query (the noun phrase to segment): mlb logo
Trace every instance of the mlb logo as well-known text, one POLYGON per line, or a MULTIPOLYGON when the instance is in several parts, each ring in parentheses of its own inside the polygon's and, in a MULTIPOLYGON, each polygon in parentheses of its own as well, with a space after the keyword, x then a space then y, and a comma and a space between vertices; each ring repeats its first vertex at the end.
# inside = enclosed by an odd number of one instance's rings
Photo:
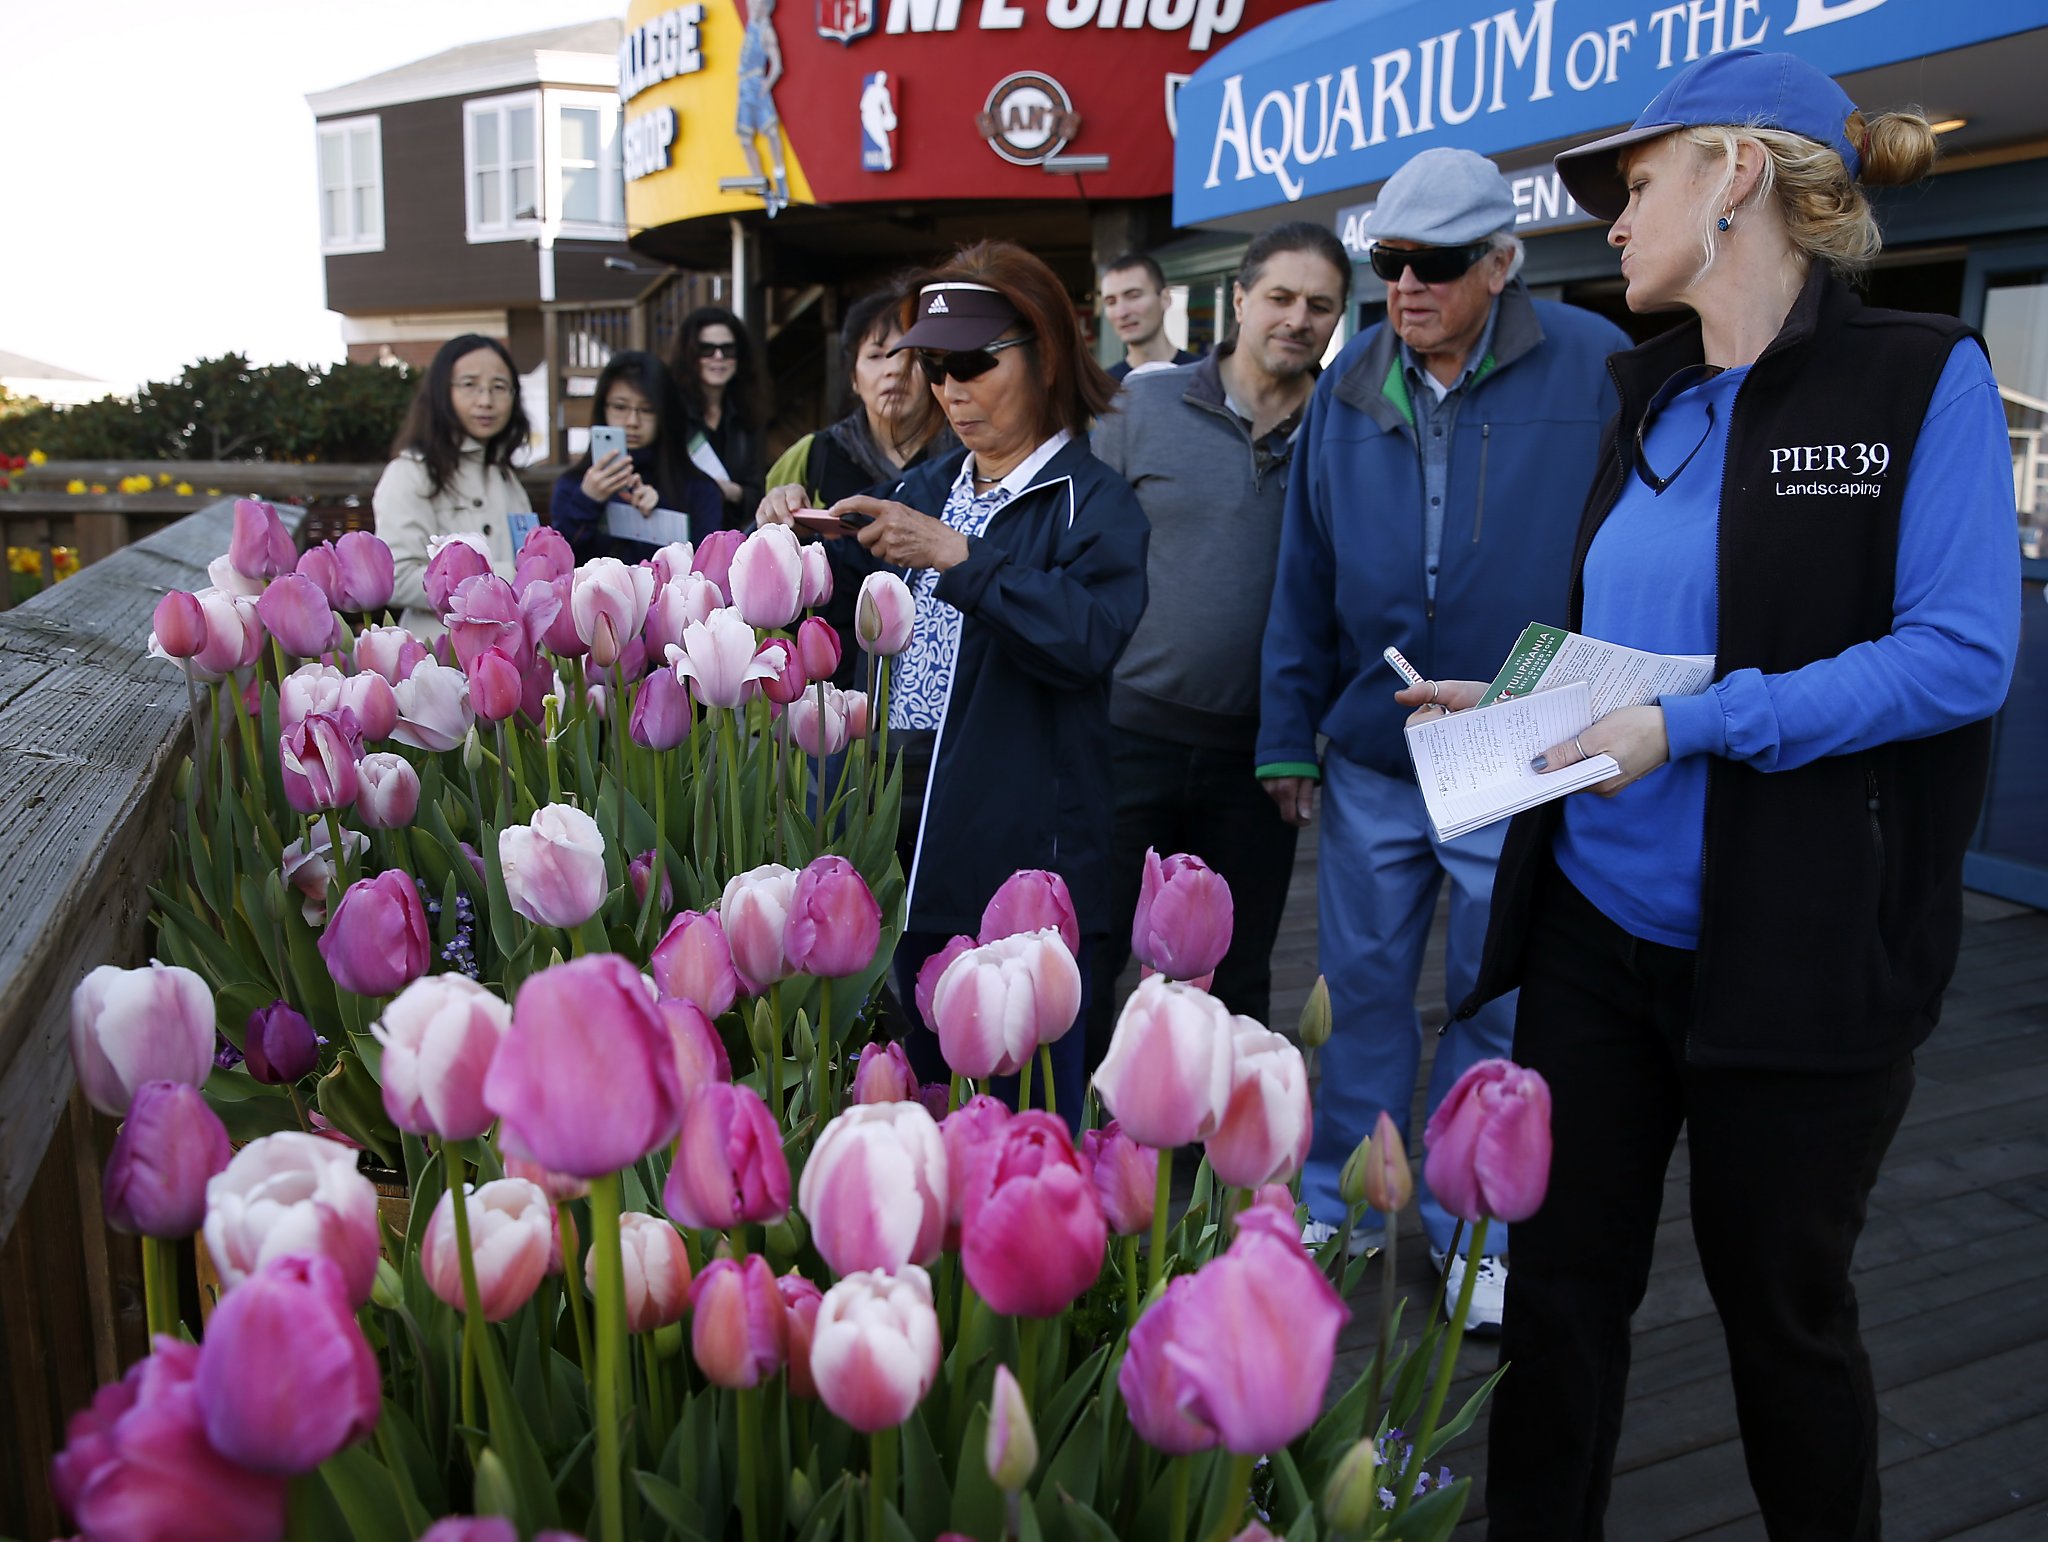
POLYGON ((874 0, 816 0, 816 30, 821 37, 847 44, 870 33, 875 25, 874 0))
POLYGON ((861 135, 861 168, 868 172, 888 172, 894 169, 895 136, 898 124, 896 105, 888 71, 879 70, 865 74, 858 107, 861 135))

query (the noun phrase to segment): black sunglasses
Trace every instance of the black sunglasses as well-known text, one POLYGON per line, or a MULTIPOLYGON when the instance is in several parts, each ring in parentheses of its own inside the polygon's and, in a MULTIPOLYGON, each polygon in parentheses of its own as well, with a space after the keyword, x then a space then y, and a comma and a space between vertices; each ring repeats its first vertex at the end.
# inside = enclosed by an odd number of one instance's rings
POLYGON ((1714 412, 1712 400, 1706 403, 1707 427, 1700 440, 1670 476, 1659 476, 1651 467, 1645 454, 1645 439, 1649 426, 1669 403, 1685 391, 1722 373, 1723 366, 1701 364, 1681 369, 1668 378, 1653 397, 1637 427, 1634 444, 1634 466, 1637 474, 1654 495, 1660 495, 1679 478, 1713 434, 1714 412))
POLYGON ((932 350, 915 350, 917 361, 928 381, 938 386, 948 374, 957 381, 968 382, 978 378, 995 368, 998 361, 995 356, 1005 350, 1034 341, 1034 333, 993 343, 979 349, 942 351, 932 350))
POLYGON ((739 352, 738 342, 700 342, 696 346, 696 353, 699 358, 716 358, 737 359, 739 352))
POLYGON ((1376 243, 1370 250, 1370 264, 1376 275, 1388 283, 1398 283, 1404 271, 1412 270, 1419 281, 1428 284, 1449 283, 1461 277, 1493 248, 1489 239, 1457 247, 1431 247, 1414 250, 1397 249, 1376 243))

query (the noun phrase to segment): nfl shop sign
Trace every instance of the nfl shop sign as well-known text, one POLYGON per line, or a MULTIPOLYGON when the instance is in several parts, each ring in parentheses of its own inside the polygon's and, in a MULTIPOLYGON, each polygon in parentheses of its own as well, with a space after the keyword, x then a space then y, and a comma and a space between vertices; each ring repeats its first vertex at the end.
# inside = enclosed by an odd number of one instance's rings
POLYGON ((627 184, 627 222, 636 229, 762 207, 764 183, 790 204, 963 199, 1116 199, 1162 195, 1172 189, 1173 90, 1224 43, 1300 5, 1301 0, 714 0, 678 7, 670 0, 633 0, 619 70, 637 174, 627 184), (1062 154, 1107 156, 1108 167, 1081 178, 1048 174, 1046 159, 1062 154), (636 120, 663 108, 674 122, 633 130, 636 120))

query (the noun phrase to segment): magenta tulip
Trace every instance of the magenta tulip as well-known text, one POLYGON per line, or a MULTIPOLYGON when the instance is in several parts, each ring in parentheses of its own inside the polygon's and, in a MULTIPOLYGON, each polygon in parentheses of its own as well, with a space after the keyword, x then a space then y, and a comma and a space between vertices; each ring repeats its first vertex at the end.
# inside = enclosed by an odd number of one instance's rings
POLYGON ((929 1391, 939 1375, 943 1345, 928 1275, 921 1267, 910 1266, 895 1275, 862 1271, 839 1281, 822 1299, 813 1331, 811 1370, 820 1400, 841 1420, 868 1435, 904 1423, 929 1391))
POLYGON ((209 1255, 224 1285, 232 1290, 269 1261, 294 1254, 321 1254, 339 1266, 352 1303, 367 1302, 375 1278, 379 1247, 376 1188, 356 1169, 355 1152, 335 1141, 297 1131, 285 1131, 251 1141, 208 1184, 204 1233, 209 1255))
POLYGON ((907 1263, 926 1264, 938 1256, 945 1238, 949 1186, 945 1143, 940 1128, 920 1103, 897 1101, 853 1106, 829 1122, 807 1159, 799 1186, 798 1205, 810 1225, 814 1245, 839 1276, 870 1269, 894 1273, 907 1263))
POLYGON ((205 647, 207 636, 205 614, 196 596, 187 591, 173 590, 166 593, 156 605, 152 619, 153 634, 161 650, 170 657, 182 660, 194 657, 205 647))
POLYGON ((394 686, 406 679, 428 653, 418 639, 401 627, 391 626, 364 627, 356 633, 353 658, 357 670, 376 673, 394 686))
POLYGON ((373 741, 391 737, 397 725, 398 711, 395 690, 380 674, 366 670, 344 678, 339 693, 339 709, 354 714, 364 739, 373 741))
POLYGON ((872 655, 888 657, 901 653, 909 644, 914 621, 914 599, 902 579, 889 571, 869 574, 863 582, 856 601, 856 638, 862 649, 872 655))
POLYGON ((787 1380, 790 1397, 815 1400, 817 1393, 810 1366, 816 1321, 824 1294, 817 1285, 792 1269, 776 1280, 785 1309, 788 1346, 787 1380))
POLYGON ((1249 1188, 1290 1180, 1306 1160, 1312 1136, 1311 1095, 1303 1053, 1285 1037, 1244 1016, 1233 1017, 1232 1092, 1221 1122, 1205 1143, 1206 1154, 1219 1181, 1232 1187, 1249 1188))
POLYGON ((343 1276, 331 1259, 315 1255, 277 1258, 223 1296, 207 1326, 195 1383, 209 1441, 225 1456, 254 1471, 289 1476, 311 1472, 339 1450, 369 1436, 381 1413, 381 1390, 376 1358, 356 1320, 343 1276))
POLYGON ((352 806, 357 793, 356 765, 362 746, 360 730, 352 712, 335 715, 315 712, 282 733, 279 746, 281 780, 287 803, 298 813, 307 814, 352 806))
POLYGON ((634 742, 647 749, 666 752, 688 741, 692 726, 692 709, 688 691, 669 669, 657 669, 641 683, 629 720, 629 731, 634 742))
POLYGON ((248 499, 237 499, 234 506, 232 531, 228 556, 234 568, 245 577, 254 580, 272 580, 293 570, 297 558, 294 543, 273 506, 266 502, 248 499))
POLYGON ((816 858, 797 875, 787 916, 784 949, 790 967, 796 972, 822 978, 841 978, 860 973, 872 964, 880 937, 881 909, 857 869, 843 857, 826 855, 816 858))
POLYGON ((1170 979, 1190 981, 1212 973, 1228 951, 1232 933, 1233 909, 1228 882, 1194 855, 1179 854, 1161 860, 1156 851, 1148 848, 1132 935, 1132 951, 1140 961, 1170 979))
MULTIPOLYGON (((803 610, 813 610, 830 602, 834 591, 834 574, 829 555, 822 545, 815 542, 804 543, 801 549, 803 568, 801 603, 803 610)), ((813 678, 821 677, 814 671, 813 678)))
POLYGON ((760 644, 757 657, 772 666, 772 673, 759 680, 759 689, 762 695, 778 706, 785 707, 803 695, 809 682, 803 671, 795 643, 787 638, 773 637, 760 644))
POLYGON ((126 970, 105 964, 92 969, 71 993, 70 1046, 74 1070, 90 1104, 101 1112, 118 1117, 127 1114, 136 1090, 146 1082, 168 1080, 201 1087, 211 1072, 216 1030, 213 996, 203 980, 192 971, 151 961, 146 967, 126 970))
POLYGON ((334 548, 332 542, 322 542, 307 548, 299 557, 295 570, 298 575, 309 580, 319 588, 332 609, 339 609, 340 580, 334 548))
POLYGON ((954 959, 978 945, 974 937, 961 934, 951 937, 941 949, 929 956, 919 968, 914 989, 915 1004, 920 1019, 936 1034, 937 1026, 933 997, 938 983, 954 959))
POLYGON ((319 1056, 319 1038, 309 1021, 281 998, 251 1013, 244 1025, 243 1051, 250 1076, 270 1086, 296 1082, 316 1068, 319 1056))
POLYGON ((472 578, 492 573, 490 558, 479 538, 466 535, 450 535, 430 542, 431 554, 423 576, 423 586, 430 605, 438 615, 445 612, 453 595, 460 585, 472 578))
MULTIPOLYGON (((555 1243, 555 1215, 547 1195, 539 1186, 523 1178, 510 1177, 475 1186, 464 1185, 466 1214, 480 1309, 486 1321, 503 1321, 526 1304, 547 1273, 555 1243)), ((440 1300, 461 1312, 466 1306, 452 1191, 444 1191, 429 1220, 420 1246, 419 1263, 427 1285, 440 1300)))
POLYGON ((422 1534, 420 1542, 520 1542, 519 1530, 512 1521, 499 1516, 449 1516, 438 1521, 422 1534))
POLYGON ((770 525, 757 528, 743 539, 731 560, 727 585, 733 605, 749 625, 763 630, 789 626, 800 613, 803 584, 803 561, 797 534, 787 525, 770 525))
POLYGON ((829 681, 841 663, 841 643, 837 630, 822 617, 811 616, 802 623, 797 632, 796 645, 804 674, 813 681, 829 681))
POLYGON ((498 646, 489 646, 473 654, 466 666, 471 705, 476 718, 484 723, 500 723, 511 717, 519 708, 523 693, 523 680, 517 665, 498 646))
POLYGON ((718 913, 685 911, 675 917, 652 952, 649 969, 663 995, 693 1002, 712 1018, 719 1017, 732 1006, 741 989, 730 946, 718 913))
POLYGON ((509 826, 499 832, 499 853, 502 876, 512 909, 533 924, 573 929, 598 914, 607 896, 604 837, 592 816, 570 804, 549 804, 537 810, 526 825, 509 826))
POLYGON ((1152 1226, 1157 1200, 1159 1150, 1135 1143, 1114 1119, 1107 1126, 1083 1132, 1079 1155, 1087 1169, 1110 1229, 1119 1236, 1143 1235, 1152 1226))
POLYGON ((389 996, 427 972, 431 957, 431 941, 421 900, 412 876, 400 870, 390 870, 354 883, 345 891, 318 940, 319 949, 336 984, 360 996, 389 996))
POLYGON ((485 1079, 485 1103, 501 1117, 515 1152, 559 1173, 594 1179, 618 1171, 674 1137, 682 1114, 673 1045, 640 973, 617 954, 590 955, 540 970, 523 982, 514 1001, 513 1018, 485 1079))
POLYGON ((790 1176, 778 1125, 762 1099, 751 1088, 712 1081, 691 1094, 682 1117, 680 1140, 664 1189, 664 1205, 672 1217, 692 1228, 725 1231, 742 1224, 768 1224, 788 1213, 790 1176))
POLYGON ((794 903, 798 873, 772 862, 740 874, 728 881, 719 904, 720 919, 731 950, 736 971, 747 994, 756 995, 795 972, 785 952, 789 913, 794 903))
POLYGON ((1461 1076, 1429 1119, 1425 1132, 1425 1179, 1431 1192, 1447 1211, 1475 1224, 1484 1215, 1510 1223, 1535 1214, 1546 1194, 1552 1154, 1550 1090, 1541 1075, 1502 1058, 1477 1062, 1461 1076))
POLYGON ((1155 976, 1142 981, 1125 1004, 1094 1082, 1104 1105, 1132 1138, 1145 1145, 1166 1149, 1204 1139, 1215 1132, 1228 1108, 1233 1084, 1233 1024, 1221 1002, 1194 987, 1155 976))
POLYGON ((915 1074, 901 1043, 871 1042, 861 1049, 853 1080, 853 1102, 861 1104, 919 1100, 920 1090, 915 1074))
POLYGON ((570 604, 577 635, 588 648, 594 665, 607 669, 620 659, 629 640, 638 636, 644 624, 654 588, 653 574, 644 567, 630 567, 615 558, 597 558, 577 569, 571 585, 570 604))
POLYGON ((998 1136, 1012 1115, 1007 1106, 992 1096, 977 1093, 940 1121, 948 1163, 948 1203, 946 1249, 958 1249, 967 1192, 981 1163, 995 1150, 998 1136))
POLYGON ((392 737, 407 745, 436 753, 460 748, 468 734, 474 719, 466 676, 461 670, 442 665, 430 656, 421 659, 407 677, 393 688, 399 715, 392 737))
POLYGON ((1041 1044, 1051 1044, 1071 1029, 1080 1009, 1081 983, 1077 964, 1056 932, 1050 930, 1005 937, 962 953, 947 969, 934 988, 932 1001, 942 1053, 950 1069, 971 1079, 1017 1073, 1041 1044))
MULTIPOLYGON (((627 1327, 631 1333, 649 1332, 679 1321, 688 1308, 692 1275, 683 1237, 669 1220, 649 1214, 628 1211, 620 1216, 620 1225, 627 1327)), ((596 1288, 596 1251, 586 1254, 585 1280, 594 1295, 596 1288)))
POLYGON ((1195 1393, 1180 1365, 1168 1353, 1169 1347, 1185 1340, 1183 1312, 1195 1287, 1195 1275, 1182 1275, 1171 1279, 1162 1298, 1143 1313, 1130 1331, 1126 1352, 1118 1377, 1118 1389, 1135 1431, 1149 1446, 1168 1455, 1184 1455, 1213 1448, 1219 1440, 1215 1427, 1194 1407, 1195 1393))
POLYGON ((703 621, 686 626, 681 644, 667 647, 664 657, 680 681, 688 681, 697 701, 707 706, 735 708, 746 698, 748 684, 774 675, 776 662, 758 653, 755 633, 736 610, 727 607, 715 611, 703 621))
POLYGON ((408 827, 415 818, 421 793, 419 775, 402 756, 387 751, 365 755, 357 765, 356 817, 366 828, 388 830, 408 827))
POLYGON ((738 530, 720 530, 712 533, 695 546, 691 568, 717 587, 724 605, 731 605, 730 569, 735 555, 745 539, 745 533, 738 530))
POLYGON ((389 605, 394 589, 394 557, 387 544, 371 532, 358 530, 345 532, 333 545, 336 566, 338 591, 335 608, 347 612, 377 612, 389 605))
POLYGON ((121 1232, 175 1241, 192 1235, 205 1220, 207 1182, 227 1166, 233 1154, 225 1128, 196 1088, 184 1082, 152 1081, 139 1086, 109 1155, 103 1177, 103 1206, 108 1223, 121 1232))
POLYGON ((467 578, 454 589, 444 610, 447 634, 457 665, 467 672, 486 650, 497 649, 518 665, 525 663, 525 619, 515 589, 492 571, 467 578))
POLYGON ((538 637, 539 643, 558 659, 586 656, 588 649, 577 633, 571 601, 575 579, 573 573, 559 576, 546 583, 546 595, 537 592, 540 580, 531 581, 523 591, 522 604, 529 633, 538 637))
MULTIPOLYGON (((287 1480, 254 1472, 223 1456, 209 1441, 195 1384, 202 1348, 165 1335, 155 1340, 153 1353, 133 1366, 122 1380, 99 1388, 90 1405, 70 1417, 65 1447, 52 1465, 52 1489, 59 1504, 94 1542, 160 1542, 169 1537, 195 1542, 274 1542, 286 1534, 287 1480)), ((265 1378, 289 1386, 290 1378, 265 1378)))
POLYGON ((1081 944, 1078 923, 1067 885, 1059 873, 1042 870, 1019 870, 1004 882, 984 909, 978 941, 984 944, 1006 937, 1049 929, 1057 930, 1069 953, 1077 955, 1081 944))
POLYGON ((1068 1308, 1100 1275, 1107 1238, 1107 1225, 1093 1186, 1060 1119, 1036 1110, 1020 1113, 1006 1121, 970 1177, 963 1204, 961 1261, 969 1281, 994 1311, 1009 1316, 1052 1317, 1068 1308))
POLYGON ((461 974, 449 972, 416 979, 391 1001, 370 1031, 383 1048, 380 1076, 384 1109, 400 1130, 459 1142, 485 1133, 496 1119, 484 1099, 484 1081, 497 1050, 511 1024, 511 1008, 492 991, 461 974))
POLYGON ((306 658, 317 656, 333 646, 337 630, 334 614, 326 596, 314 582, 296 573, 288 573, 272 581, 257 602, 257 613, 267 631, 288 654, 306 658))
POLYGON ((691 1284, 693 1355, 704 1374, 715 1385, 738 1391, 758 1386, 783 1366, 787 1353, 787 1314, 773 1274, 763 1256, 749 1253, 742 1262, 725 1257, 708 1263, 691 1284))
POLYGON ((537 581, 550 582, 556 578, 573 574, 576 564, 572 548, 559 530, 543 525, 532 530, 521 545, 515 560, 514 588, 523 594, 530 583, 537 581))

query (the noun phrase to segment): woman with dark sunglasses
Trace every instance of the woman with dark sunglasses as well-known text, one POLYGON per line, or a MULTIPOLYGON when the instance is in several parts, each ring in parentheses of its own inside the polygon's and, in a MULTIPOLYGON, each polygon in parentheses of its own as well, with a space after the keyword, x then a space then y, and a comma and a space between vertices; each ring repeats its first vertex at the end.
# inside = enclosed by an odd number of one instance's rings
MULTIPOLYGON (((1793 56, 1744 50, 1714 56, 1679 74, 1629 130, 1560 155, 1557 168, 1581 207, 1611 220, 1632 310, 1688 309, 1694 319, 1612 360, 1620 398, 1579 534, 1569 623, 1584 633, 1653 652, 1715 654, 1715 680, 1704 693, 1619 710, 1532 760, 1538 771, 1609 753, 1618 775, 1515 820, 1498 872, 1485 966, 1464 1012, 1520 984, 1514 1054, 1550 1083, 1555 1147, 1544 1208, 1517 1226, 1500 1356, 1512 1364, 1492 1408, 1487 1498, 1492 1538, 1599 1537, 1624 1406, 1632 1313, 1645 1296, 1667 1165, 1681 1126, 1690 1146, 1691 1228, 1727 1341, 1749 1476, 1771 1539, 1878 1537, 1877 1414, 1849 1271, 1867 1200, 1914 1085, 1913 1052, 1932 1030, 1958 953, 1963 858, 1985 790, 1991 729, 2014 665, 2019 581, 2005 416, 1981 340, 1953 318, 1868 309, 1850 288, 1881 245, 1864 186, 1917 181, 1934 161, 1934 134, 1913 112, 1865 118, 1831 79, 1793 56)), ((1471 706, 1482 687, 1448 680, 1402 693, 1413 705, 1471 706)))
MULTIPOLYGON (((1110 403, 1116 387, 1084 348, 1072 300, 1044 262, 1010 242, 981 242, 917 281, 897 350, 912 350, 928 390, 962 445, 869 494, 839 499, 825 512, 866 521, 830 545, 843 584, 883 568, 903 575, 916 601, 912 641, 893 664, 889 700, 891 746, 904 745, 904 817, 899 844, 908 883, 908 926, 895 955, 897 999, 913 1001, 918 968, 954 934, 979 934, 983 908, 1015 869, 1050 869, 1066 882, 1078 920, 1084 991, 1092 937, 1106 933, 1113 808, 1108 710, 1110 675, 1144 608, 1148 524, 1128 484, 1090 453, 1088 423, 1110 403)), ((1073 1030, 1052 1046, 1058 1109, 1070 1122, 1079 1116, 1086 1035, 1073 1030)), ((763 523, 792 523, 811 503, 800 484, 773 489, 759 511, 763 523)), ((912 1035, 909 1048, 925 1076, 943 1078, 932 1036, 912 1035)))
POLYGON ((761 368, 745 325, 730 309, 706 305, 689 312, 680 327, 670 365, 687 412, 689 430, 688 446, 692 460, 720 485, 726 526, 740 526, 764 493, 764 447, 761 429, 761 368))

